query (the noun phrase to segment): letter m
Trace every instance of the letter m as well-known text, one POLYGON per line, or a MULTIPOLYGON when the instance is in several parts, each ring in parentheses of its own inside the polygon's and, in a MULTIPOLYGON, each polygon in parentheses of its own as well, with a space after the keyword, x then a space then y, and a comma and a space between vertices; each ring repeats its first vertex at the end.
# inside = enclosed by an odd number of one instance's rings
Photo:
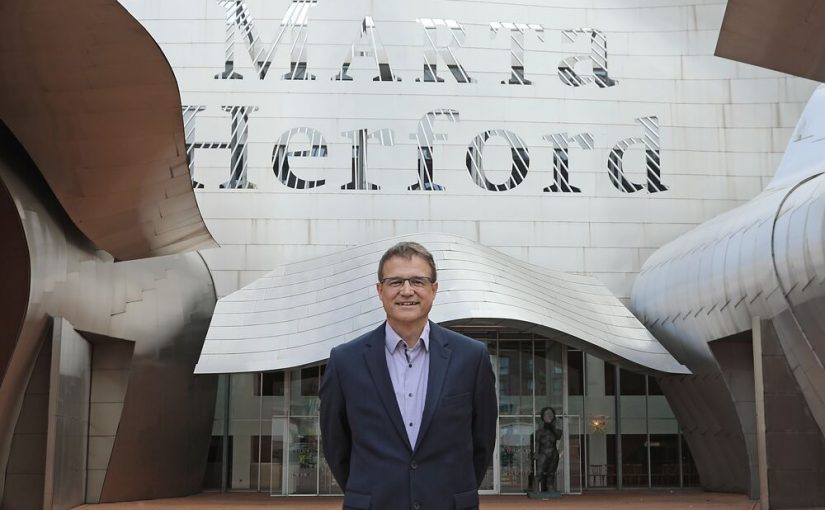
POLYGON ((312 79, 316 78, 307 73, 306 43, 310 9, 318 4, 318 0, 292 0, 280 23, 278 32, 273 42, 268 45, 262 41, 246 0, 217 0, 218 4, 226 10, 226 27, 224 71, 215 75, 214 79, 242 79, 243 75, 235 71, 235 56, 236 34, 240 35, 240 40, 245 46, 259 79, 264 79, 267 75, 277 48, 283 44, 287 44, 285 35, 290 32, 292 36, 290 60, 290 70, 281 77, 289 80, 312 79))

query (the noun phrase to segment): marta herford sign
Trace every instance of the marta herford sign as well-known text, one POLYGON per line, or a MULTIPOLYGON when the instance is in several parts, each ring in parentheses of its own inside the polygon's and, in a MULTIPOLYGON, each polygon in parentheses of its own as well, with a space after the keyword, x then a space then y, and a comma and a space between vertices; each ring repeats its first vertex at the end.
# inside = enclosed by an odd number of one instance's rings
MULTIPOLYGON (((326 0, 292 0, 278 25, 265 34, 247 0, 215 0, 225 11, 224 62, 207 76, 224 99, 228 83, 233 91, 243 91, 246 85, 258 92, 269 83, 278 85, 279 93, 285 83, 291 92, 306 91, 308 82, 344 83, 349 82, 377 82, 389 92, 401 82, 414 83, 422 94, 439 94, 447 85, 459 94, 476 95, 480 80, 489 80, 490 73, 465 65, 461 57, 474 36, 485 37, 476 24, 471 31, 454 19, 418 18, 407 21, 421 37, 408 45, 420 56, 419 72, 402 74, 393 65, 393 46, 384 45, 380 37, 382 21, 367 14, 351 26, 352 41, 332 72, 325 74, 314 67, 310 49, 312 41, 312 15, 326 0)), ((445 140, 444 125, 461 123, 462 111, 447 106, 420 112, 417 122, 393 120, 393 127, 356 129, 332 133, 305 125, 287 129, 272 140, 271 167, 275 179, 289 189, 309 189, 329 187, 325 179, 308 179, 290 164, 298 158, 327 158, 330 154, 329 137, 342 137, 335 142, 347 141, 351 152, 351 178, 340 190, 380 190, 369 180, 368 149, 369 145, 394 146, 398 136, 408 137, 417 144, 417 178, 410 176, 409 191, 445 191, 445 186, 439 184, 434 143, 445 140), (410 124, 406 133, 397 133, 399 124, 410 124)), ((570 159, 570 146, 592 152, 596 141, 594 132, 561 132, 538 135, 528 141, 552 149, 552 161, 532 161, 525 134, 492 126, 468 136, 464 160, 470 183, 493 192, 510 190, 520 185, 533 166, 552 170, 541 190, 548 193, 581 193, 575 178, 576 163, 570 159), (510 175, 502 182, 492 182, 484 160, 485 147, 491 141, 508 146, 511 157, 510 175)), ((533 77, 525 67, 526 42, 539 46, 548 42, 549 32, 542 24, 490 21, 484 29, 487 37, 509 37, 510 66, 492 83, 512 92, 527 87, 587 87, 604 90, 621 86, 609 73, 607 35, 596 28, 573 28, 553 31, 563 45, 582 47, 581 40, 588 42, 589 53, 570 53, 559 59, 554 69, 538 74, 545 82, 533 77)), ((203 149, 228 151, 230 158, 226 181, 219 186, 224 189, 254 188, 248 177, 248 141, 251 121, 262 105, 248 104, 187 104, 182 107, 193 187, 203 188, 195 171, 196 154, 203 149), (227 137, 221 140, 204 140, 196 136, 195 126, 202 111, 218 111, 227 118, 227 137)), ((660 129, 657 114, 633 118, 639 127, 639 136, 598 141, 608 147, 603 176, 619 191, 626 193, 665 191, 660 164, 660 129), (644 182, 634 182, 622 167, 625 154, 629 148, 644 150, 644 182)), ((477 99, 492 102, 502 96, 477 99)))

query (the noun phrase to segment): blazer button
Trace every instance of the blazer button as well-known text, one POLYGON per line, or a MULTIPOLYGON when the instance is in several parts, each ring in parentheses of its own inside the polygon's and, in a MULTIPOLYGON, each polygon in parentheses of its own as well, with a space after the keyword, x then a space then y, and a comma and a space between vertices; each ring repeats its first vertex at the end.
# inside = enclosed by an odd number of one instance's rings
POLYGON ((421 504, 417 501, 413 503, 413 509, 418 510, 421 508, 421 504))
POLYGON ((418 467, 417 462, 413 461, 412 461, 410 465, 411 469, 415 470, 418 467))

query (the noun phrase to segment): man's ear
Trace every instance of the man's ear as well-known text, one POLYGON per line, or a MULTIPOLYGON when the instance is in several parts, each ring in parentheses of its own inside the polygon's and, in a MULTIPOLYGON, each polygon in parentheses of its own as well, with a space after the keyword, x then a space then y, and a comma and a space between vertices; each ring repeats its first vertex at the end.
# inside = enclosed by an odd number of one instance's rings
POLYGON ((376 285, 376 291, 379 296, 380 296, 381 292, 381 282, 377 282, 376 285))
POLYGON ((433 293, 436 294, 438 289, 438 281, 434 282, 433 283, 433 293))

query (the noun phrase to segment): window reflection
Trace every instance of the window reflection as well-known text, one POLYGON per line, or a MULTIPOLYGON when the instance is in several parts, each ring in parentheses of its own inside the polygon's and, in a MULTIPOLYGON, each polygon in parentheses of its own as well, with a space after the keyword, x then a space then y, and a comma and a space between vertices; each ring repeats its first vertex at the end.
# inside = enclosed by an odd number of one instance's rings
MULTIPOLYGON (((342 494, 343 492, 332 474, 330 469, 323 455, 320 455, 319 484, 319 494, 342 494)), ((321 436, 320 441, 320 446, 322 452, 323 450, 323 439, 321 436)))
MULTIPOLYGON (((566 416, 564 438, 557 443, 561 459, 558 470, 557 489, 573 491, 601 487, 671 487, 699 485, 698 475, 677 422, 656 380, 621 368, 617 385, 614 365, 541 336, 511 330, 471 328, 454 328, 486 343, 496 377, 500 412, 498 445, 495 462, 489 468, 480 487, 482 491, 509 494, 531 491, 535 467, 530 454, 534 433, 541 425, 536 418, 539 410, 547 405, 566 416), (617 458, 616 388, 620 392, 621 458, 617 458)), ((341 494, 340 490, 322 456, 318 422, 319 404, 318 392, 325 366, 319 365, 266 373, 232 374, 220 380, 204 487, 219 490, 225 478, 228 491, 267 491, 275 495, 341 494)))
POLYGON ((223 435, 211 436, 207 459, 207 465, 204 483, 204 489, 209 490, 221 490, 222 476, 221 470, 222 466, 223 444, 223 435))
POLYGON ((666 435, 650 435, 649 445, 650 451, 651 477, 651 485, 655 487, 671 487, 679 485, 679 437, 676 433, 666 435))
POLYGON ((532 343, 510 340, 500 342, 498 351, 499 403, 499 412, 503 415, 533 415, 533 372, 532 343))
POLYGON ((320 366, 302 368, 290 370, 290 416, 318 416, 319 412, 320 402, 318 395, 320 384, 320 366))
POLYGON ((532 470, 532 464, 530 456, 530 445, 531 437, 534 431, 534 425, 532 416, 526 417, 500 417, 499 453, 500 459, 500 487, 502 493, 520 493, 525 492, 529 489, 532 470))
POLYGON ((288 481, 287 494, 317 494, 318 470, 319 436, 319 427, 317 418, 291 418, 289 422, 289 448, 288 481))
POLYGON ((567 365, 568 395, 571 396, 580 396, 584 395, 584 369, 583 365, 584 361, 584 355, 582 351, 567 350, 567 365))
POLYGON ((255 373, 254 396, 282 396, 284 393, 284 372, 280 371, 275 372, 255 373))

